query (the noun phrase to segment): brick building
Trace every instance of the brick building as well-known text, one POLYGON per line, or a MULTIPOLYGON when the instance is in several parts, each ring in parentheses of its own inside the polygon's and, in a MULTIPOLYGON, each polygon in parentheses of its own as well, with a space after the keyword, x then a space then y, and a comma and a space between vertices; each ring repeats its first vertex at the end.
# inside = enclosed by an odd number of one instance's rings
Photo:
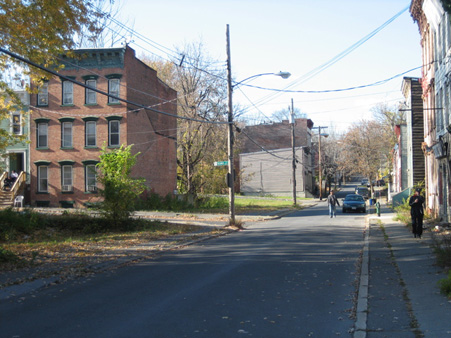
POLYGON ((176 115, 176 92, 158 79, 156 71, 137 59, 134 50, 128 47, 122 48, 91 49, 75 50, 75 57, 62 56, 64 68, 59 74, 111 95, 128 101, 125 103, 118 99, 75 84, 63 78, 52 77, 39 88, 39 93, 32 95, 30 100, 32 113, 31 122, 30 170, 31 180, 30 188, 32 205, 43 206, 72 206, 81 207, 87 202, 95 202, 99 200, 95 171, 95 166, 98 162, 101 147, 105 144, 112 149, 133 144, 132 153, 140 152, 131 176, 145 178, 148 189, 163 196, 172 193, 176 187, 176 118, 155 111, 176 115), (152 108, 148 109, 140 108, 132 103, 152 108))

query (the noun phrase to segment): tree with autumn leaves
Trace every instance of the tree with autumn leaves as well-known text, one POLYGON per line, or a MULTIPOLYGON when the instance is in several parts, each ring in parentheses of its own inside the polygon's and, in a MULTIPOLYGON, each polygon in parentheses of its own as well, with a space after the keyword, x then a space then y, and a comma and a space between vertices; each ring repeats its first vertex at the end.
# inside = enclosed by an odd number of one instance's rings
MULTIPOLYGON (((98 25, 99 20, 105 14, 96 8, 105 0, 36 0, 32 1, 18 0, 2 0, 0 4, 0 48, 18 55, 35 63, 50 68, 58 70, 60 66, 59 56, 67 50, 75 48, 82 36, 85 40, 93 39, 104 29, 98 25)), ((0 52, 0 103, 0 120, 9 119, 12 110, 16 111, 24 108, 20 99, 15 93, 10 81, 12 72, 19 70, 20 75, 38 84, 48 77, 47 73, 0 52)), ((0 134, 0 152, 4 153, 5 147, 17 141, 7 130, 1 129, 0 134)), ((24 89, 31 90, 27 84, 24 89)))

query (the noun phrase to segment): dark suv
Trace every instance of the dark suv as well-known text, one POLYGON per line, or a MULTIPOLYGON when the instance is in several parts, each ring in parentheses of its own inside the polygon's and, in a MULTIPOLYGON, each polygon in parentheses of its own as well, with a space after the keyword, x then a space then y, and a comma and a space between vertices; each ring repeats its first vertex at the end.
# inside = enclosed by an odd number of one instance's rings
POLYGON ((369 190, 368 188, 364 187, 358 187, 355 192, 356 194, 360 195, 365 198, 363 199, 368 199, 370 195, 369 190))

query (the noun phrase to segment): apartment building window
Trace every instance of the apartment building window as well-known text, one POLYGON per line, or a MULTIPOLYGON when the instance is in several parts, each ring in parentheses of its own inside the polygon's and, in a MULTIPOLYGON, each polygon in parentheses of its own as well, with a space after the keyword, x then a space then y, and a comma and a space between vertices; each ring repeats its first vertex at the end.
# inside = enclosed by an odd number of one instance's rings
POLYGON ((21 114, 18 112, 16 112, 12 114, 12 133, 15 135, 22 135, 22 127, 21 114))
MULTIPOLYGON (((446 113, 442 110, 444 109, 438 109, 436 112, 436 127, 438 132, 442 131, 444 128, 443 114, 446 113)), ((438 107, 442 108, 443 106, 444 108, 443 92, 443 88, 440 88, 438 94, 438 107)))
MULTIPOLYGON (((113 74, 105 76, 108 78, 108 94, 118 97, 120 96, 120 79, 122 75, 118 74, 113 74)), ((114 98, 110 96, 108 98, 108 103, 111 104, 115 104, 121 102, 116 98, 114 98)))
POLYGON ((85 147, 88 148, 97 147, 97 123, 98 117, 86 117, 82 118, 85 123, 85 147))
POLYGON ((49 119, 41 118, 35 120, 36 124, 36 137, 37 135, 36 142, 37 148, 48 148, 48 131, 49 119))
POLYGON ((85 138, 86 146, 87 147, 96 147, 96 125, 97 125, 96 121, 88 121, 85 126, 86 130, 86 135, 85 133, 86 140, 85 138))
POLYGON ((71 165, 62 165, 61 168, 61 185, 62 183, 61 191, 64 192, 73 192, 73 166, 71 165))
POLYGON ((108 146, 113 147, 119 147, 120 145, 120 120, 123 118, 120 116, 109 116, 108 118, 107 116, 108 124, 108 146))
POLYGON ((62 98, 62 104, 65 105, 70 105, 74 104, 73 97, 73 83, 70 81, 64 80, 62 83, 62 91, 63 89, 62 98))
POLYGON ((97 81, 97 79, 93 77, 85 77, 85 82, 86 86, 90 87, 90 88, 85 88, 85 104, 89 105, 93 105, 97 104, 97 94, 95 90, 89 89, 92 88, 96 89, 97 81))
POLYGON ((98 192, 97 191, 97 169, 96 164, 99 162, 96 160, 85 160, 87 161, 83 161, 83 163, 85 167, 85 192, 92 193, 98 192))
POLYGON ((48 191, 48 166, 46 165, 38 165, 38 172, 37 170, 38 176, 38 192, 43 193, 47 193, 48 191))
POLYGON ((41 86, 39 88, 37 96, 37 105, 40 106, 48 106, 48 82, 43 82, 41 86))
POLYGON ((59 120, 61 123, 61 148, 72 148, 73 146, 73 124, 74 118, 66 117, 64 118, 60 118, 59 120))

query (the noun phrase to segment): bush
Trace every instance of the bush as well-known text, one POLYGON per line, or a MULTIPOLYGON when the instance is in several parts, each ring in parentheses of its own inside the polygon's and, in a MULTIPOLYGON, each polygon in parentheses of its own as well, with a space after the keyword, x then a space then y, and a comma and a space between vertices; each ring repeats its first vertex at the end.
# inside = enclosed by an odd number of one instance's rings
POLYGON ((30 211, 26 211, 21 213, 15 212, 12 208, 8 208, 0 211, 0 240, 14 240, 20 236, 30 234, 34 229, 42 228, 46 226, 46 222, 44 218, 40 215, 36 213, 30 211))
POLYGON ((434 251, 436 255, 437 262, 438 266, 451 268, 451 236, 443 234, 443 235, 438 234, 434 234, 434 251))
POLYGON ((16 262, 20 261, 20 258, 10 251, 0 247, 0 263, 16 262))
POLYGON ((175 211, 186 210, 194 207, 186 200, 173 195, 169 194, 164 197, 150 191, 145 198, 140 198, 136 203, 136 210, 147 210, 170 211, 175 211))
POLYGON ((441 293, 445 295, 449 298, 451 298, 451 271, 449 271, 448 276, 448 277, 439 281, 439 285, 441 293))
POLYGON ((229 204, 228 199, 224 197, 220 196, 213 196, 211 197, 205 197, 199 200, 198 208, 201 209, 221 209, 228 208, 229 204))

